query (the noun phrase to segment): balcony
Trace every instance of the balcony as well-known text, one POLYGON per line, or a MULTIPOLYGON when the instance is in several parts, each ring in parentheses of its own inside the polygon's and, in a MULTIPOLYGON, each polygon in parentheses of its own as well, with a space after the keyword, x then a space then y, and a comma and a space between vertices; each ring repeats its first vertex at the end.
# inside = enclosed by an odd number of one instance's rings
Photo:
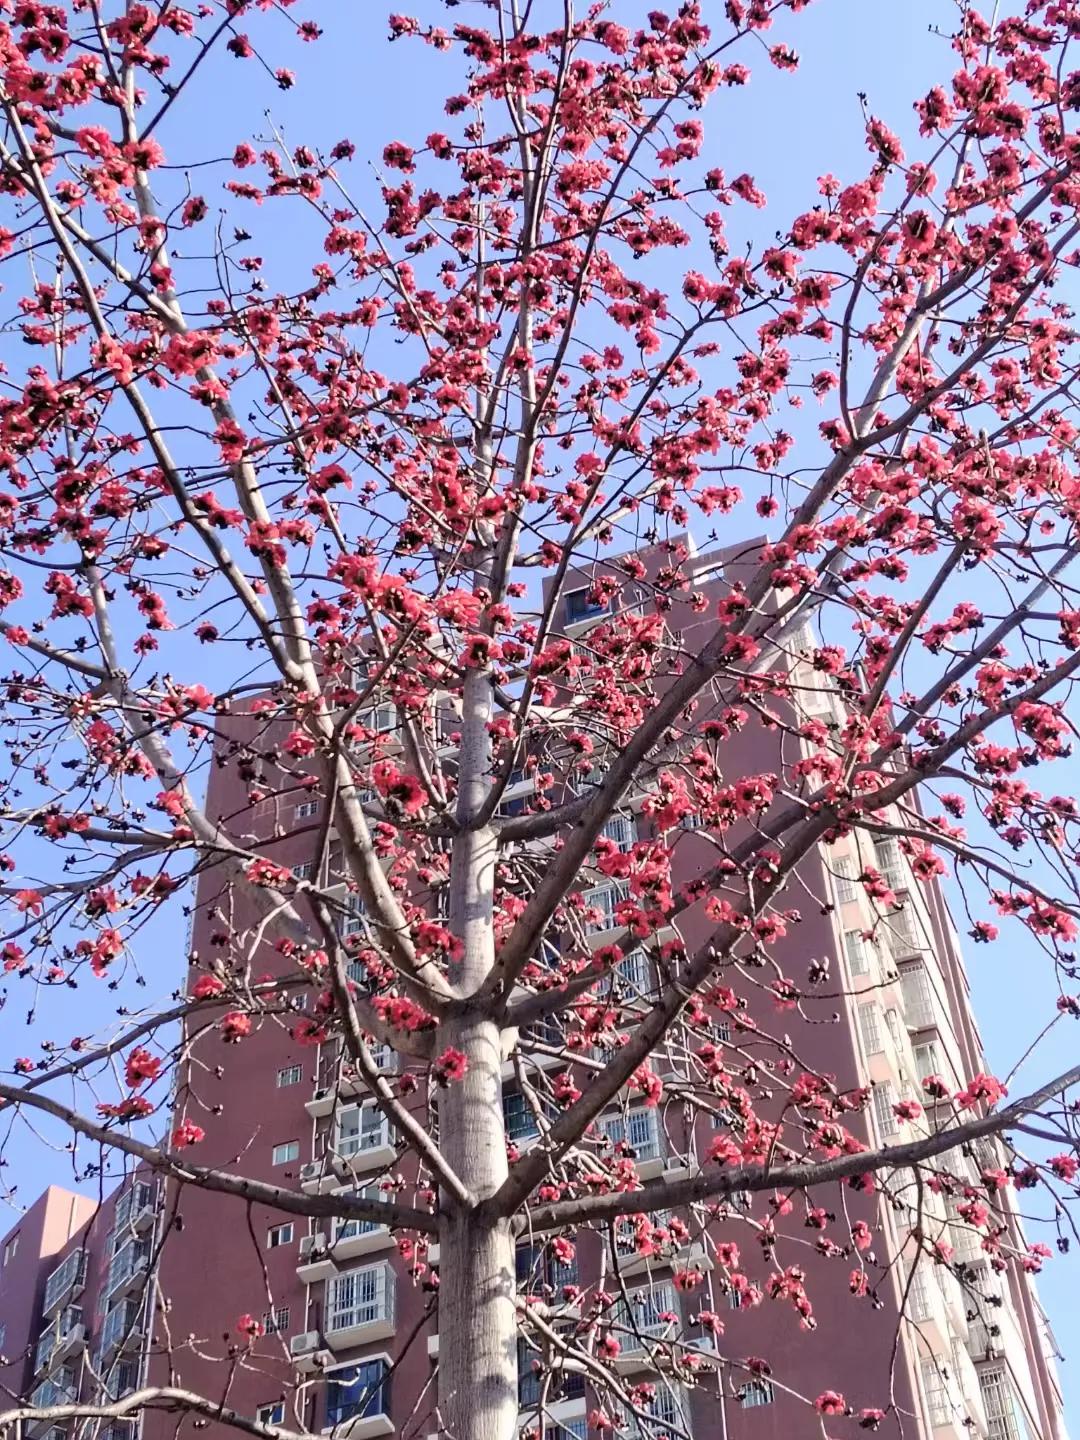
POLYGON ((388 1261, 340 1273, 326 1283, 325 1332, 327 1344, 335 1351, 388 1337, 394 1333, 395 1275, 388 1261))
POLYGON ((106 1296, 114 1297, 144 1282, 149 1266, 151 1247, 149 1239, 126 1241, 115 1253, 110 1261, 104 1289, 106 1296))
POLYGON ((113 1232, 115 1238, 144 1234, 152 1228, 156 1211, 156 1188, 151 1182, 137 1181, 130 1186, 118 1200, 114 1211, 113 1232))
POLYGON ((304 1284, 312 1284, 332 1278, 340 1268, 342 1262, 391 1246, 395 1243, 387 1227, 373 1222, 335 1219, 333 1223, 333 1240, 322 1230, 301 1238, 297 1276, 304 1284))
POLYGON ((49 1315, 65 1302, 74 1291, 81 1289, 85 1282, 86 1268, 86 1252, 81 1249, 71 1252, 49 1275, 46 1281, 43 1303, 43 1315, 49 1315))
POLYGON ((99 1359, 106 1359, 115 1351, 121 1351, 138 1346, 142 1338, 143 1303, 140 1299, 126 1298, 105 1313, 99 1343, 99 1359))
POLYGON ((643 1179, 655 1177, 665 1170, 665 1146, 657 1110, 645 1107, 629 1108, 625 1113, 601 1117, 598 1123, 600 1130, 620 1156, 625 1155, 634 1160, 639 1176, 643 1179))
POLYGON ((345 1176, 359 1170, 380 1168, 393 1163, 397 1157, 397 1148, 393 1141, 388 1118, 373 1104, 345 1106, 338 1114, 335 1126, 332 1160, 336 1169, 345 1176))
POLYGON ((37 1342, 34 1360, 34 1374, 40 1374, 48 1370, 82 1346, 85 1341, 85 1328, 82 1322, 82 1312, 79 1306, 69 1306, 50 1323, 37 1342))
POLYGON ((937 1013, 929 976, 925 966, 918 964, 901 971, 900 979, 904 1022, 910 1031, 918 1031, 937 1027, 937 1013))
POLYGON ((362 1440, 366 1437, 392 1434, 395 1428, 391 1419, 390 1378, 390 1361, 388 1356, 374 1356, 349 1366, 333 1368, 326 1373, 326 1424, 321 1432, 345 1440, 362 1440))
POLYGON ((682 1323, 676 1291, 671 1281, 664 1282, 630 1291, 628 1300, 619 1300, 613 1315, 613 1332, 622 1347, 616 1365, 621 1369, 639 1368, 655 1343, 680 1338, 682 1323))

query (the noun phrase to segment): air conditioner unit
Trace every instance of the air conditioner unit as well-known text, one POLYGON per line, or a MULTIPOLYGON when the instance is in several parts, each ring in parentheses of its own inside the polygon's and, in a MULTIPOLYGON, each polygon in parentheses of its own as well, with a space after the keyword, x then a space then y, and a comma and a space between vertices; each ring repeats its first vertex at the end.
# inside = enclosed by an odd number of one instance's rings
POLYGON ((327 1248, 327 1236, 322 1232, 316 1232, 301 1238, 299 1248, 299 1256, 301 1261, 309 1260, 325 1253, 327 1248))
POLYGON ((318 1331, 301 1333, 291 1336, 289 1344, 290 1356, 294 1359, 311 1355, 319 1349, 319 1336, 318 1331))
POLYGON ((317 1161, 304 1162, 300 1169, 300 1178, 301 1184, 317 1180, 320 1178, 323 1169, 321 1162, 317 1161))

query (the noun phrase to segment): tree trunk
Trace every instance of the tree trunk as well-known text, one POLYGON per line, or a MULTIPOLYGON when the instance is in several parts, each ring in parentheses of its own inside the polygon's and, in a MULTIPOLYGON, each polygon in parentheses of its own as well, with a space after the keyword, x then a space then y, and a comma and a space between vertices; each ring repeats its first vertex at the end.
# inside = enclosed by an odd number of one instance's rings
MULTIPOLYGON (((448 1208, 440 1221, 439 1356, 439 1395, 440 1431, 452 1440, 515 1440, 518 1409, 514 1246, 509 1224, 481 1222, 476 1214, 448 1208)), ((446 1027, 457 1032, 449 1042, 466 1053, 469 1065, 463 1080, 448 1087, 440 1102, 440 1142, 448 1161, 481 1200, 494 1193, 508 1172, 502 1102, 500 1035, 491 1021, 465 1020, 446 1027)))

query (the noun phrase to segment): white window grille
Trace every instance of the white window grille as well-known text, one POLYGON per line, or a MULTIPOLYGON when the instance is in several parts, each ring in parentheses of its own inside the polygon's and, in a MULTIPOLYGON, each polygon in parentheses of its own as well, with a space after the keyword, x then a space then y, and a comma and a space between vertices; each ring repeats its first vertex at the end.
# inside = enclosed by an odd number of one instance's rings
POLYGON ((852 856, 845 856, 838 859, 835 863, 834 884, 837 904, 846 904, 857 899, 859 891, 857 876, 860 872, 856 858, 852 856))
POLYGON ((604 1134, 613 1145, 624 1143, 633 1150, 636 1160, 658 1159, 662 1153, 660 1130, 657 1110, 640 1107, 630 1109, 623 1114, 601 1117, 600 1126, 604 1134))
POLYGON ((345 897, 342 910, 338 916, 338 932, 340 936, 347 937, 356 933, 362 929, 365 906, 360 896, 351 894, 345 897))
POLYGON ((629 1291, 629 1306, 625 1300, 620 1300, 615 1312, 615 1330, 624 1354, 634 1354, 644 1349, 649 1341, 672 1338, 678 1334, 679 1322, 676 1293, 671 1282, 662 1282, 655 1285, 629 1291))
MULTIPOLYGON (((338 1216, 334 1218, 333 1239, 334 1244, 360 1236, 374 1233, 386 1228, 378 1222, 338 1216)), ((378 1184, 356 1188, 352 1193, 360 1198, 375 1200, 384 1198, 378 1184)))
POLYGON ((635 842, 636 836, 635 825, 632 817, 621 815, 614 815, 605 824, 601 832, 602 837, 613 841, 619 850, 624 852, 630 850, 635 842))
POLYGON ((650 966, 645 951, 636 948, 624 957, 617 967, 616 973, 619 980, 635 993, 642 992, 649 995, 653 987, 650 966))
POLYGON ((911 1028, 920 1029, 932 1026, 935 1022, 934 999, 929 977, 925 966, 917 965, 907 969, 901 973, 901 990, 905 1022, 911 1028))
POLYGON ((897 841, 893 839, 876 840, 874 845, 877 868, 890 888, 895 891, 907 889, 906 873, 901 853, 897 841))
POLYGON ((986 1413, 989 1440, 1020 1440, 1021 1430, 1017 1415, 1015 1396, 1011 1380, 1003 1367, 981 1369, 978 1373, 979 1382, 986 1413))
POLYGON ((755 1377, 745 1382, 739 1390, 738 1399, 742 1408, 757 1408, 772 1404, 774 1397, 774 1391, 771 1382, 763 1378, 755 1377))
POLYGON ((298 1064, 280 1068, 277 1072, 276 1081, 277 1088, 286 1088, 300 1083, 302 1079, 302 1067, 298 1064))
POLYGON ((309 880, 312 876, 314 872, 314 862, 309 860, 295 864, 292 868, 294 876, 296 880, 309 880))
POLYGON ((907 1298, 907 1309, 909 1318, 916 1322, 925 1322, 931 1318, 932 1306, 929 1287, 927 1281, 927 1262, 924 1260, 916 1266, 911 1275, 907 1298))
POLYGON ((595 933, 614 928, 618 923, 616 915, 617 906, 629 896, 628 886, 621 884, 612 883, 590 889, 584 893, 583 900, 586 907, 599 912, 599 918, 587 923, 587 933, 595 933))
POLYGON ((43 1304, 44 1310, 49 1311, 66 1295, 84 1280, 86 1268, 86 1251, 79 1249, 71 1252, 50 1274, 46 1282, 43 1304))
POLYGON ((866 1053, 870 1054, 882 1052, 884 1048, 879 1020, 879 1009, 875 1003, 859 1004, 858 1011, 860 1032, 866 1053))
POLYGON ((327 1285, 326 1314, 326 1329, 328 1334, 380 1321, 392 1321, 394 1310, 394 1287, 393 1272, 388 1264, 383 1263, 344 1272, 332 1278, 327 1285))
POLYGON ((362 713, 358 718, 360 724, 378 734, 385 734, 393 732, 398 728, 399 720, 397 708, 393 703, 382 703, 362 713))
POLYGON ((282 1306, 264 1313, 262 1319, 263 1328, 266 1335, 270 1335, 288 1332, 290 1319, 290 1307, 282 1306))
POLYGON ((845 952, 849 974, 853 978, 863 977, 870 973, 870 958, 868 945, 861 931, 857 930, 845 932, 845 952))
POLYGON ((388 1145, 390 1141, 389 1123, 387 1117, 374 1105, 349 1106, 339 1113, 336 1130, 335 1149, 338 1156, 344 1159, 388 1145))
POLYGON ((887 1081, 872 1088, 875 1129, 879 1137, 883 1140, 897 1133, 899 1127, 893 1108, 895 1101, 895 1092, 891 1083, 887 1081))
POLYGON ((297 819, 302 819, 311 818, 317 815, 320 807, 320 803, 318 799, 314 799, 298 803, 294 808, 294 814, 297 819))
POLYGON ((921 1362, 921 1376, 928 1420, 931 1426, 937 1426, 949 1424, 951 1408, 947 1384, 944 1373, 938 1362, 932 1359, 927 1359, 921 1362))
POLYGON ((898 959, 917 953, 924 948, 912 903, 909 899, 902 908, 891 913, 887 919, 887 931, 891 953, 898 959))
POLYGON ((117 1288, 139 1272, 147 1269, 151 1251, 150 1240, 128 1240, 112 1257, 108 1269, 105 1288, 106 1294, 110 1294, 117 1288))
POLYGON ((913 1050, 916 1072, 920 1081, 931 1075, 943 1075, 941 1050, 936 1040, 914 1045, 913 1050))

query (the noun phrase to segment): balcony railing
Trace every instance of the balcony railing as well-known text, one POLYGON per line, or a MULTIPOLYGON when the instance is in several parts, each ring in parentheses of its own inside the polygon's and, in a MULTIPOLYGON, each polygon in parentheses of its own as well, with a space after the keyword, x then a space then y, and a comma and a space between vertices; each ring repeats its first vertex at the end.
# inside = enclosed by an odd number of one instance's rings
POLYGON ((43 1303, 43 1310, 47 1313, 53 1310, 74 1290, 84 1284, 86 1269, 86 1252, 80 1249, 71 1252, 50 1274, 46 1281, 43 1303))
POLYGON ((391 1333, 394 1325, 395 1295, 394 1271, 387 1262, 343 1272, 327 1282, 325 1316, 325 1329, 329 1343, 351 1344, 391 1333))
POLYGON ((34 1370, 37 1374, 83 1340, 85 1333, 82 1321, 82 1309, 77 1306, 69 1306, 56 1316, 39 1338, 35 1351, 34 1370))

